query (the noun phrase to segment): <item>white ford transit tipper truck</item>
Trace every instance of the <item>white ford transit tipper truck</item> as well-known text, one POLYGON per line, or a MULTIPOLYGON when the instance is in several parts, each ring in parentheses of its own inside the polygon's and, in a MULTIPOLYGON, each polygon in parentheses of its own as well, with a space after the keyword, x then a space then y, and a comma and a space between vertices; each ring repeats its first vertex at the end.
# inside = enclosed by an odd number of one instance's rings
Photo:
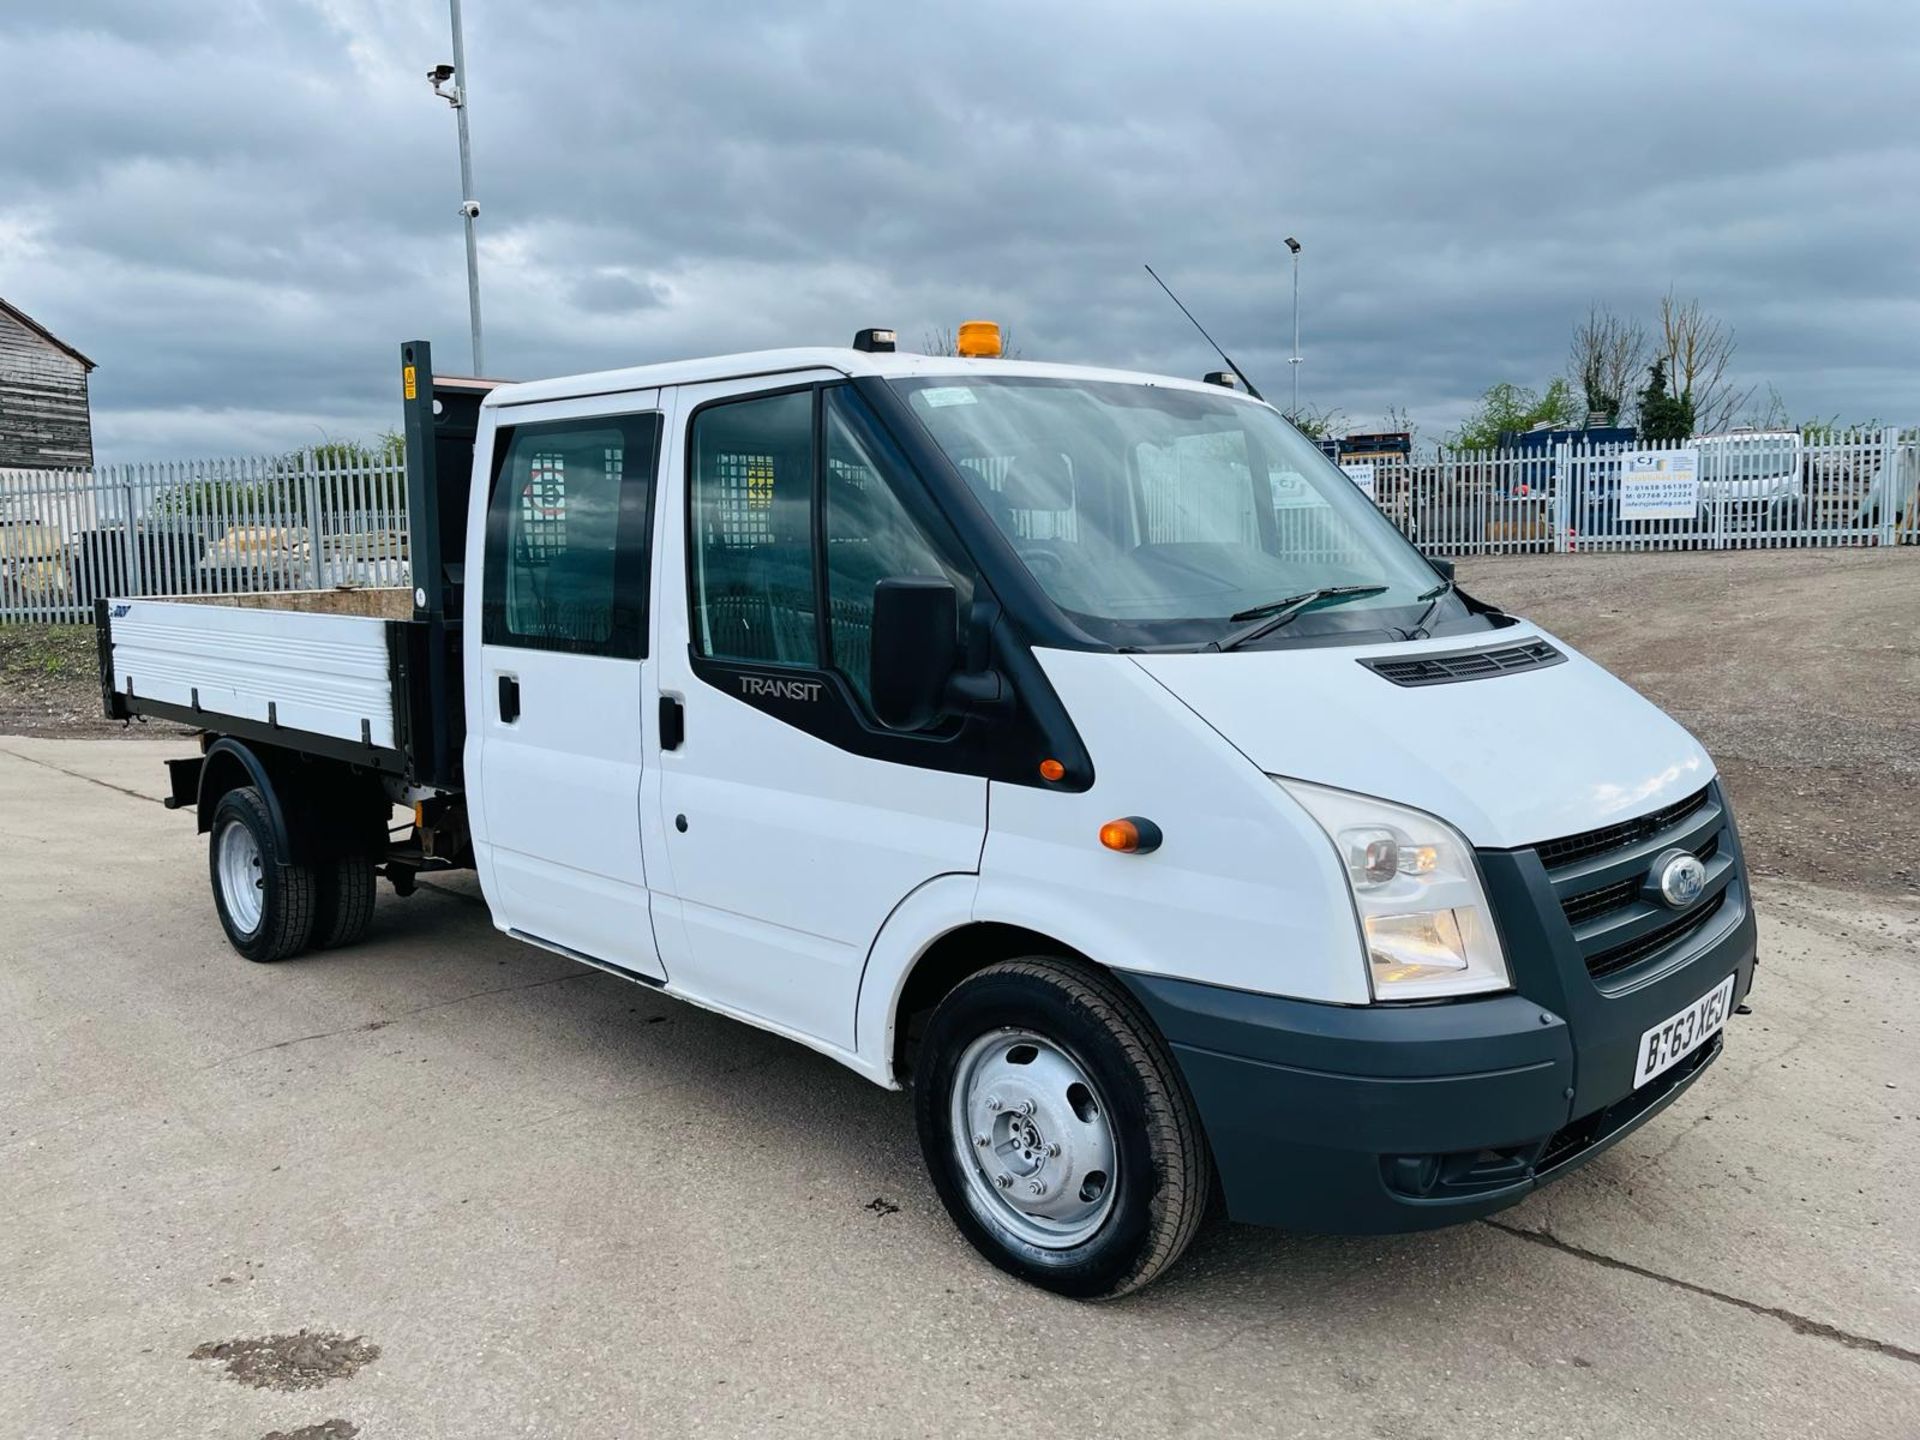
POLYGON ((1756 928, 1733 819, 1709 756, 1680 725, 1552 635, 1464 594, 1272 407, 1219 385, 1069 366, 894 354, 887 332, 863 332, 852 349, 789 349, 500 386, 433 378, 426 345, 403 346, 414 588, 99 604, 103 693, 109 713, 184 719, 203 731, 202 754, 171 764, 171 803, 198 815, 221 925, 242 956, 267 962, 362 935, 380 874, 404 894, 424 870, 471 865, 498 928, 515 937, 794 1039, 889 1087, 910 1086, 931 1180, 958 1226, 993 1264, 1062 1294, 1106 1297, 1140 1287, 1180 1256, 1207 1211, 1302 1230, 1386 1233, 1490 1214, 1609 1146, 1672 1101, 1714 1058, 1752 979, 1756 928))

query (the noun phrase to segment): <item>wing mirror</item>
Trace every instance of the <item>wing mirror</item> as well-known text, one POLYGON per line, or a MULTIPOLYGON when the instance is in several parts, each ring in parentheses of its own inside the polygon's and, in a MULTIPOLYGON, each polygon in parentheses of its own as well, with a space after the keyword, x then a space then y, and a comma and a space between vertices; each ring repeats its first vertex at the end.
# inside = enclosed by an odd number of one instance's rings
POLYGON ((946 715, 990 712, 1003 706, 1007 699, 1003 678, 995 671, 964 672, 958 632, 958 601, 954 585, 940 577, 891 577, 877 582, 874 593, 869 680, 873 709, 884 726, 900 730, 924 729, 946 715))

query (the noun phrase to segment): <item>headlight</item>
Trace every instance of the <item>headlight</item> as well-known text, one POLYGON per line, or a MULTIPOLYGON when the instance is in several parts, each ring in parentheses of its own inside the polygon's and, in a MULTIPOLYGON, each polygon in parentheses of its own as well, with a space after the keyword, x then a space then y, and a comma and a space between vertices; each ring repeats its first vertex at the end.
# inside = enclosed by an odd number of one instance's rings
POLYGON ((1507 989, 1512 985, 1470 847, 1459 833, 1430 815, 1371 797, 1275 777, 1285 790, 1307 810, 1332 840, 1352 892, 1367 954, 1372 993, 1376 1000, 1413 1000, 1507 989))

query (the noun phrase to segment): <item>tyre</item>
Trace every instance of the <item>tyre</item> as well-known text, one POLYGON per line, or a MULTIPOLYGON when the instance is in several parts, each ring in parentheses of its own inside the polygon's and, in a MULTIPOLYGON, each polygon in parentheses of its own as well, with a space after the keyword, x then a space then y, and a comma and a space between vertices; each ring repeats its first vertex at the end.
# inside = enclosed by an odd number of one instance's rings
POLYGON ((1117 1297, 1144 1286, 1180 1257, 1199 1229, 1212 1193, 1212 1163, 1190 1096, 1167 1047, 1137 1003, 1114 981, 1090 965, 1037 957, 995 964, 963 981, 936 1007, 915 1061, 915 1109, 921 1144, 934 1186, 957 1226, 988 1261, 1045 1289, 1076 1298, 1117 1297))
POLYGON ((316 909, 316 879, 311 867, 289 863, 278 847, 265 799, 258 787, 246 786, 226 792, 215 807, 210 837, 209 860, 212 888, 220 920, 231 946, 248 960, 265 963, 288 958, 308 948, 312 935, 316 909))
POLYGON ((376 892, 376 874, 372 858, 359 853, 316 866, 316 904, 312 946, 321 949, 350 945, 362 939, 373 917, 376 892))

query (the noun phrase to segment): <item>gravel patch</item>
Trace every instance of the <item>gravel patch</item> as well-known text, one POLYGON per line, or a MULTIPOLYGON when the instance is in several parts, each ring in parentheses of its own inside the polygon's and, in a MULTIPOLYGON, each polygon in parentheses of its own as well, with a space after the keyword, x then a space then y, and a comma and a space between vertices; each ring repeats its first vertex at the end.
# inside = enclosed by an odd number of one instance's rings
POLYGON ((380 1357, 380 1348, 362 1338, 333 1333, 311 1333, 303 1329, 297 1333, 205 1343, 195 1348, 188 1357, 194 1360, 223 1362, 227 1377, 252 1387, 290 1392, 317 1388, 337 1379, 349 1379, 363 1366, 380 1357))
POLYGON ((0 625, 0 734, 76 738, 174 739, 192 733, 189 728, 162 721, 129 723, 104 717, 95 628, 82 625, 0 625))
POLYGON ((1754 873, 1796 878, 1903 896, 1920 896, 1920 853, 1906 840, 1920 823, 1920 604, 1920 546, 1897 549, 1767 551, 1498 557, 1460 561, 1460 582, 1475 595, 1534 620, 1626 680, 1688 727, 1711 752, 1725 780, 1754 873))

